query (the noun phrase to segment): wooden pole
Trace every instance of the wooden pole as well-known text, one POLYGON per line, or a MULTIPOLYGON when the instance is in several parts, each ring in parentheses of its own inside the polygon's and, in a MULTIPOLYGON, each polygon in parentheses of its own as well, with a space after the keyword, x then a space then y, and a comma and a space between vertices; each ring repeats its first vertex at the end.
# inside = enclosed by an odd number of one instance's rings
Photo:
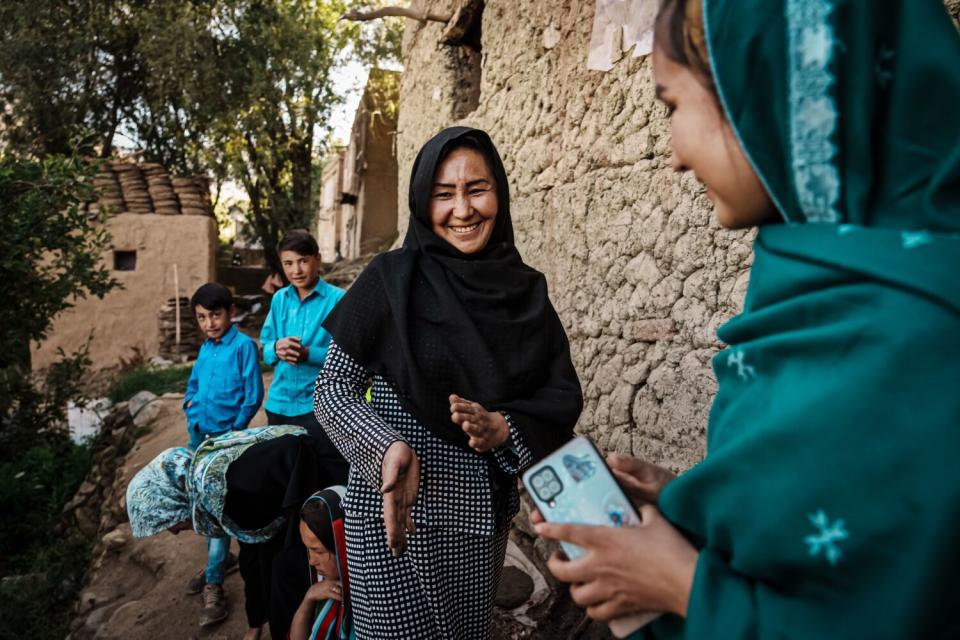
POLYGON ((175 296, 175 344, 176 360, 179 364, 181 360, 181 320, 180 299, 179 290, 178 267, 177 263, 173 263, 173 269, 175 296))

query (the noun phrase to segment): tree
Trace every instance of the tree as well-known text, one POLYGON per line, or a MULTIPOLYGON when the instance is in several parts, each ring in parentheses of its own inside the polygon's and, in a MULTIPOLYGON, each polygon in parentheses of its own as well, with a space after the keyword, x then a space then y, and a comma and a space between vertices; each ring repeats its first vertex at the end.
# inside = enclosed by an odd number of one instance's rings
POLYGON ((0 96, 6 107, 0 115, 0 136, 7 150, 38 157, 47 154, 71 154, 79 147, 83 153, 109 156, 117 133, 122 124, 125 109, 142 92, 143 76, 142 62, 137 53, 138 35, 124 15, 136 10, 137 3, 102 0, 11 0, 0 3, 0 96))
POLYGON ((24 375, 30 372, 30 343, 43 340, 56 315, 73 305, 75 299, 93 295, 102 297, 117 284, 101 261, 101 252, 108 245, 109 237, 99 216, 91 216, 83 206, 94 198, 91 178, 97 167, 76 157, 50 156, 42 160, 19 159, 6 154, 0 156, 0 200, 4 205, 0 210, 0 265, 4 278, 6 303, 0 307, 0 368, 15 367, 24 375))
POLYGON ((350 57, 370 63, 399 59, 401 23, 395 19, 363 25, 337 19, 359 3, 352 0, 185 0, 181 2, 151 2, 147 0, 12 0, 0 4, 0 94, 7 106, 0 116, 0 138, 9 150, 32 157, 69 153, 74 149, 107 158, 121 138, 138 148, 146 160, 159 162, 179 173, 211 173, 218 183, 231 179, 243 185, 250 196, 249 221, 265 248, 271 267, 280 270, 274 247, 284 230, 311 225, 317 198, 315 180, 324 153, 330 112, 343 98, 332 91, 331 71, 350 57))
POLYGON ((101 297, 117 285, 102 262, 101 251, 110 242, 100 217, 88 215, 83 205, 94 197, 90 180, 96 166, 78 158, 51 156, 39 161, 2 154, 0 158, 0 220, 4 233, 0 235, 0 265, 5 287, 5 302, 0 308, 0 423, 0 450, 9 452, 39 445, 39 437, 55 443, 64 436, 54 427, 62 423, 67 401, 78 397, 83 373, 90 364, 85 347, 73 354, 66 354, 39 379, 31 370, 31 344, 44 338, 57 314, 73 305, 76 299, 92 294, 101 297))

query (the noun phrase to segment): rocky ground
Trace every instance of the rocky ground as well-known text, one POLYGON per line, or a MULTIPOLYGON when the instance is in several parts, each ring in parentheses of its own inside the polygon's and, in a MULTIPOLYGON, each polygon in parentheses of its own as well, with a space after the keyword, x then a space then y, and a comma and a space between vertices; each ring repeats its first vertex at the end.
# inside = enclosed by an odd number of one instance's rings
MULTIPOLYGON (((182 445, 186 439, 181 410, 182 394, 167 394, 158 398, 143 392, 129 402, 117 405, 105 421, 104 431, 94 448, 95 469, 65 509, 64 526, 76 526, 98 539, 86 585, 81 594, 70 636, 70 640, 135 640, 143 638, 240 639, 246 628, 241 577, 236 572, 226 577, 225 588, 231 613, 225 622, 207 629, 199 629, 200 595, 186 595, 185 586, 192 575, 205 564, 205 539, 188 531, 176 536, 165 533, 146 539, 133 539, 126 518, 124 498, 128 480, 163 449, 182 445)), ((522 513, 513 532, 498 598, 492 634, 494 640, 581 638, 610 638, 604 626, 590 623, 544 570, 542 559, 549 550, 534 541, 522 513)), ((267 423, 262 410, 253 420, 253 426, 267 423)))

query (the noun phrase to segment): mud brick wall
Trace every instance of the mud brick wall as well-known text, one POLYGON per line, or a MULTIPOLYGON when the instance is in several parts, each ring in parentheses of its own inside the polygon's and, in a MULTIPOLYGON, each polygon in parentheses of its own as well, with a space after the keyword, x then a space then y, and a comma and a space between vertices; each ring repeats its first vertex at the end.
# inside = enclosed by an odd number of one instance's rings
MULTIPOLYGON (((488 130, 503 156, 512 189, 512 211, 520 250, 526 261, 547 274, 553 301, 569 334, 575 363, 585 389, 586 407, 578 427, 606 448, 637 454, 681 470, 702 457, 708 410, 716 385, 709 360, 722 346, 715 337, 716 328, 741 308, 752 258, 751 233, 723 231, 711 218, 709 202, 693 177, 670 171, 666 111, 656 103, 649 59, 624 56, 610 72, 588 71, 586 63, 595 2, 587 0, 487 0, 482 16, 481 50, 438 44, 444 25, 406 21, 398 142, 400 203, 405 203, 410 167, 421 144, 443 127, 461 123, 488 130)), ((456 8, 452 0, 420 1, 413 6, 440 12, 456 8)), ((960 15, 960 0, 947 0, 953 17, 960 15)), ((403 211, 399 223, 402 236, 408 218, 403 211)))

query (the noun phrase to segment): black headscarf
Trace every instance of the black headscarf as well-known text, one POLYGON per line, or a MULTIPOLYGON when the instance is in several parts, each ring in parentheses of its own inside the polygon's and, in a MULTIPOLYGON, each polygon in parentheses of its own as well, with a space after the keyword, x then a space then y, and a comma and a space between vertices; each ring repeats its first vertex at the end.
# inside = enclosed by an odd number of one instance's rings
POLYGON ((488 410, 509 413, 535 456, 540 457, 569 438, 582 408, 582 394, 563 327, 549 300, 544 275, 524 264, 514 244, 507 179, 500 156, 485 131, 455 126, 439 133, 421 149, 413 166, 409 195, 410 221, 402 248, 375 257, 323 324, 344 351, 371 371, 383 376, 399 394, 402 406, 439 437, 467 449, 468 438, 451 420, 448 397, 452 392, 483 405, 488 410), (496 183, 498 210, 490 240, 484 249, 471 255, 463 254, 432 231, 430 201, 435 172, 448 152, 468 142, 484 155, 496 183))

